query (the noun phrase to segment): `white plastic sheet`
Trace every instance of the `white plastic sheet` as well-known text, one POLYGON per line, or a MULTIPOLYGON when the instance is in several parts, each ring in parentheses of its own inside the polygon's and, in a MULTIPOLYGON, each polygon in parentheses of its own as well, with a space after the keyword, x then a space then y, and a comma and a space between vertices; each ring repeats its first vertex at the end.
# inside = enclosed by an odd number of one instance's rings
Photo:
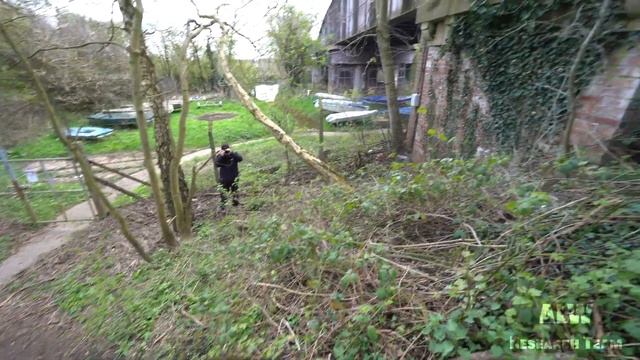
POLYGON ((271 102, 275 101, 279 91, 279 84, 271 85, 262 84, 255 87, 255 97, 259 100, 267 102, 271 102))

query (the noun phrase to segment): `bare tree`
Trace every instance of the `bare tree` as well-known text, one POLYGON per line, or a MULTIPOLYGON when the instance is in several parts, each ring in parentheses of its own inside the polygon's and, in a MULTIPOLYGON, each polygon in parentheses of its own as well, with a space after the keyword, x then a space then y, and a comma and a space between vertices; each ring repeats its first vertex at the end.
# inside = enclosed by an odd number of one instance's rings
POLYGON ((190 106, 189 99, 189 85, 188 62, 187 55, 189 46, 198 35, 205 29, 211 26, 211 24, 203 26, 196 24, 193 32, 189 25, 196 22, 189 21, 186 26, 186 33, 184 41, 178 53, 179 71, 180 84, 182 100, 182 110, 180 116, 178 134, 174 156, 171 161, 170 174, 171 191, 175 212, 177 228, 180 234, 183 239, 188 239, 192 237, 191 229, 192 227, 192 213, 189 199, 185 202, 180 195, 179 182, 179 165, 183 154, 186 135, 186 120, 188 116, 190 106))
POLYGON ((80 166, 84 179, 89 190, 93 193, 97 195, 99 201, 104 205, 119 224, 123 235, 143 259, 150 262, 151 258, 147 254, 141 244, 134 238, 129 229, 126 221, 116 208, 112 205, 95 181, 92 170, 79 144, 69 141, 64 134, 63 125, 50 101, 44 86, 36 73, 29 60, 18 48, 7 31, 3 23, 0 22, 0 34, 5 40, 24 65, 35 86, 37 93, 44 105, 54 130, 59 139, 69 151, 74 159, 80 166))
POLYGON ((136 111, 136 115, 144 158, 144 165, 148 172, 154 198, 156 205, 158 218, 163 237, 168 246, 175 248, 178 244, 173 232, 167 222, 165 203, 160 184, 153 162, 146 126, 143 107, 143 97, 142 84, 143 80, 142 67, 143 56, 142 55, 142 43, 143 39, 142 26, 143 9, 141 0, 135 0, 136 4, 135 7, 131 0, 119 0, 120 9, 122 13, 126 28, 130 29, 130 63, 132 82, 132 94, 134 107, 136 111))
POLYGON ((385 89, 387 98, 388 112, 390 127, 392 147, 396 154, 400 154, 404 151, 403 140, 403 133, 397 98, 397 89, 395 83, 395 68, 392 51, 388 15, 388 0, 376 0, 377 28, 377 41, 384 75, 385 89))
MULTIPOLYGON (((171 191, 170 168, 171 161, 174 157, 174 147, 170 125, 170 115, 167 111, 165 105, 165 97, 158 85, 159 83, 156 73, 155 65, 151 56, 148 52, 144 36, 140 44, 140 55, 142 60, 144 93, 150 102, 152 111, 154 115, 154 131, 157 159, 164 198, 170 217, 176 217, 171 191)), ((187 201, 188 193, 188 188, 182 168, 179 165, 179 185, 181 197, 183 203, 187 201)), ((131 1, 119 1, 121 12, 124 14, 133 12, 129 7, 133 8, 131 1)), ((130 35, 132 31, 133 18, 127 20, 125 17, 124 24, 124 28, 130 35)), ((167 61, 169 61, 167 52, 167 61)))

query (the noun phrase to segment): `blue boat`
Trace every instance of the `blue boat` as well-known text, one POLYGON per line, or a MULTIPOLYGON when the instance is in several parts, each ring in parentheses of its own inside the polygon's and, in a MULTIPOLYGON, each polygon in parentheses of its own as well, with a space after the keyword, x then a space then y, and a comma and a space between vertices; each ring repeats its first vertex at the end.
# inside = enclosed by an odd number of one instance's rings
POLYGON ((65 130, 65 135, 67 138, 79 140, 97 140, 112 135, 114 130, 109 128, 93 127, 72 127, 65 130))
MULTIPOLYGON (((134 126, 137 126, 136 113, 133 108, 120 108, 116 109, 106 110, 88 116, 89 124, 93 126, 102 127, 134 126)), ((154 118, 152 111, 145 111, 144 114, 147 124, 152 123, 154 118)))
POLYGON ((409 117, 413 108, 411 107, 400 107, 399 109, 399 113, 400 115, 405 117, 409 117))
MULTIPOLYGON (((387 105, 387 96, 374 95, 372 96, 365 96, 360 100, 366 104, 379 105, 387 105)), ((396 98, 400 104, 408 103, 411 99, 411 96, 404 96, 396 98)))

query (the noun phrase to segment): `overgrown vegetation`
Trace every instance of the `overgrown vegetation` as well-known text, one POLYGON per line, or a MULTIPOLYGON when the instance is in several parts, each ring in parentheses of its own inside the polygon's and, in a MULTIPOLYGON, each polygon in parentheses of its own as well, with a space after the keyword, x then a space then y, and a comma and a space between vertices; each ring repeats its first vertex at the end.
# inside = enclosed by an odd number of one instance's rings
MULTIPOLYGON (((99 249, 50 286, 58 305, 85 324, 93 334, 106 336, 124 357, 153 356, 196 358, 247 357, 280 358, 297 353, 326 357, 330 352, 336 359, 366 358, 405 358, 448 357, 486 350, 498 358, 509 357, 516 339, 558 339, 603 337, 628 344, 637 342, 640 313, 636 306, 639 293, 640 234, 639 217, 640 174, 634 170, 596 167, 574 160, 554 164, 555 177, 514 171, 507 156, 464 161, 444 159, 422 164, 393 164, 390 172, 384 157, 370 153, 368 166, 360 167, 352 151, 355 139, 347 135, 327 138, 331 163, 347 172, 358 187, 352 194, 333 186, 319 187, 295 160, 297 178, 285 186, 280 186, 287 170, 273 139, 237 148, 244 156, 241 185, 244 210, 235 210, 223 218, 212 215, 213 207, 197 220, 197 237, 174 255, 160 249, 153 254, 153 264, 141 264, 128 271, 119 256, 110 254, 109 234, 105 232, 99 249), (543 304, 586 304, 601 317, 589 324, 571 325, 539 324, 540 311, 543 304)), ((577 352, 592 357, 632 355, 634 346, 610 350, 577 352)), ((215 186, 211 173, 200 176, 199 188, 205 191, 215 186)), ((367 149, 377 149, 375 140, 367 138, 367 149)), ((303 137, 298 142, 313 142, 313 137, 303 137)))
MULTIPOLYGON (((601 1, 554 0, 550 1, 527 0, 518 2, 504 1, 496 5, 489 1, 476 1, 469 12, 464 14, 456 23, 453 48, 467 51, 480 70, 490 102, 491 118, 483 122, 486 133, 496 137, 492 140, 501 150, 528 149, 542 140, 545 144, 553 144, 564 129, 568 113, 567 78, 581 44, 597 19, 601 1)), ((603 27, 607 31, 599 31, 589 45, 577 71, 575 88, 582 89, 601 68, 605 51, 627 44, 631 45, 638 41, 632 32, 620 31, 625 22, 621 20, 623 1, 614 1, 607 14, 603 27)))

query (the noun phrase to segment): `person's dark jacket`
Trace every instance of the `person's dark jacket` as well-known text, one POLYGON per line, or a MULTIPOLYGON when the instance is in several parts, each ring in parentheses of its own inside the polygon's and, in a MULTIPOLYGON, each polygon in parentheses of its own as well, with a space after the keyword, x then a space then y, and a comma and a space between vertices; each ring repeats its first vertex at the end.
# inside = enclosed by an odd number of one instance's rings
POLYGON ((219 168, 220 181, 224 183, 227 182, 233 182, 237 178, 239 174, 238 165, 243 159, 241 155, 232 151, 231 153, 227 154, 220 154, 216 155, 215 162, 215 166, 219 168))

